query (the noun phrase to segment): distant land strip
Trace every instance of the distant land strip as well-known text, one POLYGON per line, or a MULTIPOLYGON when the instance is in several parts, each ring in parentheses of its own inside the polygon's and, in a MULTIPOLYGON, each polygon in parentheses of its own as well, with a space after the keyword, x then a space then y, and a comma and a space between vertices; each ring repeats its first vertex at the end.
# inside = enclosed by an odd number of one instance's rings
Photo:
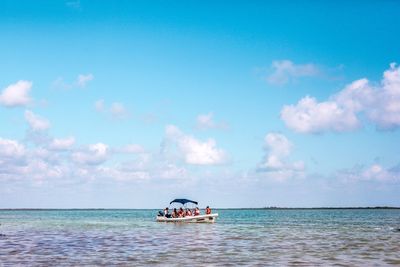
MULTIPOLYGON (((400 207, 384 206, 376 206, 372 207, 272 207, 250 208, 212 208, 218 210, 346 210, 350 209, 352 210, 375 209, 400 209, 400 207)), ((58 210, 63 211, 74 210, 72 211, 99 210, 97 211, 106 210, 159 210, 156 208, 0 208, 0 211, 56 211, 58 210)))

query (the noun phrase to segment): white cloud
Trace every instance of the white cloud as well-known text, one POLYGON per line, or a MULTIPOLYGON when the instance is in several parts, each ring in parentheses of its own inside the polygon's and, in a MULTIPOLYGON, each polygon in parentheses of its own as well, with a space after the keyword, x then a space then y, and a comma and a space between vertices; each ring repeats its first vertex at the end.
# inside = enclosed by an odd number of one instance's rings
POLYGON ((305 64, 296 64, 289 60, 276 60, 271 64, 272 73, 267 77, 267 81, 272 84, 282 85, 287 83, 298 77, 307 77, 314 76, 318 75, 320 71, 315 65, 311 63, 305 64))
POLYGON ((126 145, 115 149, 115 152, 120 153, 135 154, 144 153, 145 151, 145 150, 142 145, 136 144, 128 144, 126 145))
POLYGON ((373 180, 385 182, 386 181, 400 181, 400 172, 397 168, 387 169, 378 164, 373 164, 363 172, 361 177, 364 179, 369 180, 373 180))
POLYGON ((49 179, 56 178, 61 178, 66 170, 63 170, 61 166, 54 165, 41 159, 36 159, 31 157, 28 162, 27 165, 19 169, 19 175, 22 175, 26 177, 30 177, 34 182, 36 184, 40 184, 44 182, 49 179))
POLYGON ((148 180, 152 177, 150 177, 150 173, 146 171, 125 171, 117 168, 109 167, 101 167, 97 169, 98 173, 97 176, 111 178, 109 179, 113 179, 116 181, 124 182, 133 181, 144 180, 148 180))
POLYGON ((76 80, 72 82, 68 82, 64 81, 63 77, 59 77, 53 82, 52 86, 57 89, 65 90, 69 90, 78 87, 83 88, 87 86, 88 83, 94 79, 94 75, 92 74, 83 75, 85 74, 79 74, 76 79, 76 80))
POLYGON ((17 141, 0 138, 0 180, 17 181, 29 181, 35 184, 39 184, 49 178, 61 177, 61 167, 58 163, 56 157, 43 148, 28 149, 17 141))
POLYGON ((0 137, 0 161, 1 163, 1 159, 8 158, 19 158, 25 155, 25 147, 17 141, 8 139, 4 139, 0 137))
POLYGON ((55 138, 53 139, 49 146, 50 149, 57 150, 67 150, 71 148, 74 144, 75 142, 75 138, 73 137, 68 137, 63 139, 55 138))
POLYGON ((4 89, 0 95, 0 104, 1 104, 7 107, 24 106, 25 106, 31 102, 31 99, 29 95, 30 90, 32 86, 32 82, 28 81, 21 80, 16 83, 10 85, 4 89))
POLYGON ((394 129, 400 126, 400 68, 396 68, 396 64, 392 63, 389 70, 385 71, 382 81, 379 85, 373 86, 366 78, 357 80, 347 86, 337 94, 332 96, 327 101, 319 102, 314 98, 307 96, 302 99, 295 105, 287 105, 282 108, 281 114, 281 118, 285 123, 287 127, 301 133, 319 133, 329 131, 341 132, 354 130, 360 127, 361 123, 358 117, 360 113, 365 113, 367 119, 381 129, 394 129))
POLYGON ((124 104, 123 104, 119 102, 113 102, 109 108, 107 106, 106 108, 105 101, 102 99, 95 101, 95 105, 94 105, 97 112, 104 112, 107 114, 111 115, 112 118, 117 119, 121 119, 126 118, 129 114, 128 110, 125 108, 124 104))
POLYGON ((53 88, 63 90, 67 90, 73 88, 73 84, 70 84, 66 83, 62 77, 58 77, 54 82, 53 80, 52 86, 53 88))
POLYGON ((26 112, 25 110, 25 118, 28 123, 30 127, 33 131, 42 131, 47 129, 51 126, 50 125, 49 121, 35 114, 31 111, 27 110, 26 112))
POLYGON ((212 139, 202 142, 189 135, 185 135, 180 129, 173 125, 168 125, 166 128, 166 135, 167 139, 177 145, 178 150, 183 157, 186 163, 196 165, 206 165, 221 164, 227 162, 227 156, 224 150, 216 148, 216 142, 212 139))
POLYGON ((284 135, 276 133, 270 133, 265 136, 265 149, 269 151, 270 154, 275 155, 278 157, 285 157, 289 155, 291 151, 292 147, 292 145, 289 141, 284 135))
POLYGON ((77 85, 80 87, 85 87, 90 80, 91 82, 94 78, 95 77, 91 74, 83 75, 84 74, 79 74, 77 80, 77 85))
POLYGON ((155 159, 153 154, 149 153, 142 153, 144 154, 139 154, 135 159, 128 162, 121 163, 119 168, 120 170, 128 172, 133 171, 146 171, 156 169, 152 165, 152 164, 157 162, 158 163, 163 161, 159 159, 155 159))
POLYGON ((400 180, 400 170, 399 166, 391 168, 386 168, 379 164, 375 163, 367 167, 357 166, 351 169, 342 170, 337 173, 337 175, 342 181, 346 183, 353 182, 380 182, 384 183, 399 182, 400 180))
POLYGON ((202 114, 198 115, 197 120, 197 124, 198 128, 202 129, 213 128, 215 124, 212 118, 213 116, 212 112, 207 114, 202 114))
POLYGON ((110 112, 113 117, 116 118, 121 118, 125 117, 128 113, 126 109, 123 104, 118 102, 115 102, 111 104, 110 112))
POLYGON ((156 176, 162 179, 173 179, 178 180, 185 179, 188 175, 187 171, 185 168, 176 166, 176 165, 169 163, 167 163, 158 170, 156 176))
POLYGON ((151 180, 178 180, 187 179, 189 176, 187 170, 183 167, 177 165, 167 160, 160 155, 155 153, 138 153, 134 159, 124 162, 119 163, 115 166, 111 167, 101 167, 103 174, 117 181, 151 180))
POLYGON ((39 186, 43 184, 54 183, 65 185, 70 184, 78 184, 96 181, 111 182, 115 181, 126 182, 132 182, 146 180, 154 181, 187 179, 189 175, 185 168, 165 159, 163 156, 158 153, 145 152, 143 146, 136 144, 129 144, 119 147, 114 148, 102 143, 94 144, 79 148, 74 148, 75 140, 73 137, 63 138, 53 138, 47 137, 45 142, 33 143, 33 147, 26 147, 17 141, 0 138, 0 181, 6 181, 13 182, 15 185, 25 183, 35 186, 39 186), (129 153, 122 158, 129 158, 128 162, 119 162, 117 155, 119 153, 129 153))
POLYGON ((214 121, 213 116, 214 116, 212 112, 211 112, 207 114, 201 114, 197 116, 196 120, 196 124, 197 128, 202 130, 211 129, 227 129, 228 127, 229 126, 225 123, 221 122, 218 123, 214 121))
POLYGON ((264 149, 266 153, 262 162, 258 167, 256 171, 267 173, 267 176, 273 180, 282 181, 295 177, 300 177, 304 175, 304 171, 305 167, 303 162, 299 161, 292 163, 288 162, 286 158, 291 154, 292 145, 288 139, 284 135, 277 133, 268 133, 265 137, 264 149))
POLYGON ((122 181, 128 181, 141 179, 168 180, 181 180, 187 178, 188 176, 187 170, 183 167, 180 167, 172 163, 148 154, 140 156, 137 160, 129 162, 124 162, 118 167, 113 169, 115 173, 113 176, 115 180, 122 181))
POLYGON ((396 67, 396 63, 391 63, 389 69, 384 72, 384 76, 380 87, 376 88, 372 91, 371 103, 364 104, 367 106, 366 112, 371 121, 372 121, 381 129, 392 129, 396 128, 400 126, 400 67, 396 67))
POLYGON ((292 105, 284 106, 281 112, 281 118, 285 123, 287 127, 301 133, 319 133, 325 131, 347 131, 357 129, 360 125, 360 124, 354 112, 344 108, 334 101, 329 101, 318 103, 316 99, 308 96, 306 96, 297 103, 297 105, 292 105))
POLYGON ((19 162, 16 160, 7 162, 7 164, 2 164, 0 161, 0 180, 17 181, 22 181, 25 185, 25 183, 30 182, 34 185, 38 185, 42 184, 50 179, 68 177, 69 172, 69 168, 59 164, 60 163, 51 162, 45 159, 39 158, 32 154, 28 154, 23 162, 19 162))
POLYGON ((108 147, 106 144, 100 143, 96 143, 98 144, 94 144, 87 146, 89 147, 85 150, 80 151, 72 153, 72 159, 76 162, 81 164, 94 165, 98 165, 105 162, 107 160, 108 156, 108 147))

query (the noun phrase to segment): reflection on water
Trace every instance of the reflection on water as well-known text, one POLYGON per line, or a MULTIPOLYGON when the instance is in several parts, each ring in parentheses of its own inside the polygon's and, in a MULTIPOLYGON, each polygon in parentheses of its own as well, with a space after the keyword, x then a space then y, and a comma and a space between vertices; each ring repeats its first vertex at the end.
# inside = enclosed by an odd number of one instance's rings
POLYGON ((219 210, 220 217, 215 224, 190 224, 158 223, 154 221, 156 212, 152 210, 68 210, 52 211, 0 211, 0 266, 31 265, 55 266, 86 265, 133 265, 156 264, 179 265, 316 265, 392 265, 400 264, 400 232, 395 231, 400 225, 400 210, 219 210))

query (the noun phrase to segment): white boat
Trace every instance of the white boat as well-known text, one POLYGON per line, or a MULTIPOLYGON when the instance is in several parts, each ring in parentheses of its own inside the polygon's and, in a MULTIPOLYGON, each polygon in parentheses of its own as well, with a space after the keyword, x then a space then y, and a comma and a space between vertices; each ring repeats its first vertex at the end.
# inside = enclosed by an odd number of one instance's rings
POLYGON ((195 223, 213 223, 215 222, 217 217, 218 217, 218 213, 214 213, 212 214, 204 215, 190 216, 175 218, 168 218, 164 216, 157 216, 156 221, 159 222, 176 222, 195 223))
MULTIPOLYGON (((157 223, 158 222, 169 222, 196 223, 213 223, 215 222, 217 217, 218 217, 218 213, 207 214, 201 215, 197 215, 181 217, 174 218, 170 216, 164 216, 163 212, 160 211, 156 218, 157 223)), ((198 202, 186 199, 174 199, 174 200, 170 202, 170 206, 173 203, 178 203, 182 205, 185 210, 188 203, 192 203, 198 206, 198 202)))

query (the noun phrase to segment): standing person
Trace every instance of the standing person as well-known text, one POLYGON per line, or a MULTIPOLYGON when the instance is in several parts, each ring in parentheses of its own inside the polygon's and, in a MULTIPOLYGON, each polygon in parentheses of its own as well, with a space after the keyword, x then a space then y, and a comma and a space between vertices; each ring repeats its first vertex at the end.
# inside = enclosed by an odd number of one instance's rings
POLYGON ((205 212, 207 215, 211 214, 211 208, 210 210, 209 206, 207 206, 205 212))

